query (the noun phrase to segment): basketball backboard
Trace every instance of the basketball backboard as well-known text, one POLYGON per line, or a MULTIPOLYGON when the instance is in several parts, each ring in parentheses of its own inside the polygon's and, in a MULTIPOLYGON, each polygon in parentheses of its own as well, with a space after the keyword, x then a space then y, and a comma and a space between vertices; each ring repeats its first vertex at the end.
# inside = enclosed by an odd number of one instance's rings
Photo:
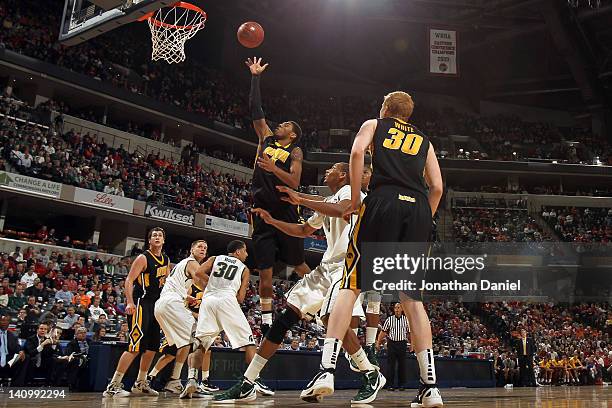
POLYGON ((149 12, 174 4, 178 0, 66 0, 60 29, 59 40, 63 45, 75 45, 121 26, 135 21, 149 12))

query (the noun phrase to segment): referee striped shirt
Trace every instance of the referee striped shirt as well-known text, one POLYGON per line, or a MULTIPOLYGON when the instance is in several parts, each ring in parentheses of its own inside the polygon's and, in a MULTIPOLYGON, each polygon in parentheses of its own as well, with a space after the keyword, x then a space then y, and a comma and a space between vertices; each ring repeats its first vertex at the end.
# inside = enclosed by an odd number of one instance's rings
POLYGON ((388 317, 385 321, 382 330, 387 333, 390 340, 395 341, 407 341, 407 335, 409 328, 409 324, 406 316, 402 314, 399 318, 394 315, 388 317))

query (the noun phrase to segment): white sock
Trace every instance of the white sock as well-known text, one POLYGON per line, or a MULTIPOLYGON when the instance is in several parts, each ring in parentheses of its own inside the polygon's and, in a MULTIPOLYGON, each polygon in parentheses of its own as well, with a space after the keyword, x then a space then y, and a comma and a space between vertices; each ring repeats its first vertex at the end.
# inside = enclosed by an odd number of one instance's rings
POLYGON ((197 380, 198 370, 198 369, 189 367, 191 368, 188 369, 188 379, 193 379, 197 380))
POLYGON ((156 377, 159 372, 159 371, 156 367, 152 367, 154 368, 149 372, 149 376, 154 377, 156 377))
POLYGON ((202 381, 206 381, 209 377, 209 370, 201 370, 201 375, 202 381))
POLYGON ((434 357, 432 349, 425 349, 416 354, 419 366, 420 372, 420 377, 422 381, 426 384, 436 384, 436 377, 434 357))
POLYGON ((137 378, 137 381, 145 381, 147 376, 147 371, 141 371, 139 370, 137 378))
POLYGON ((172 374, 171 379, 180 379, 182 370, 184 363, 175 362, 172 374))
POLYGON ((270 311, 262 311, 262 324, 265 325, 271 326, 272 324, 272 312, 270 311))
POLYGON ((340 350, 342 346, 342 340, 337 339, 333 338, 326 338, 324 342, 321 365, 323 369, 331 369, 335 370, 337 361, 337 357, 340 350))
POLYGON ((111 382, 118 384, 120 384, 121 383, 124 376, 124 373, 121 373, 117 371, 116 370, 112 378, 111 382))
POLYGON ((352 360, 356 363, 360 371, 364 372, 365 371, 370 371, 374 369, 372 365, 369 361, 365 352, 361 346, 358 351, 355 353, 351 355, 352 360))
POLYGON ((268 360, 257 354, 256 354, 249 365, 244 375, 247 380, 252 383, 259 377, 260 373, 265 366, 267 364, 268 360))
POLYGON ((366 346, 370 346, 374 344, 376 342, 376 338, 378 329, 378 327, 366 327, 366 346))

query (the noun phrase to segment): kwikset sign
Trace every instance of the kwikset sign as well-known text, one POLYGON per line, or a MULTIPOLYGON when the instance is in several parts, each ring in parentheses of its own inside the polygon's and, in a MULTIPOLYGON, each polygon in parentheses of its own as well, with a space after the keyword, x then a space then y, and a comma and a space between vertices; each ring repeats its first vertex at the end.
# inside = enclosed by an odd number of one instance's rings
POLYGON ((156 205, 147 204, 145 211, 145 216, 158 219, 189 225, 193 225, 195 220, 195 216, 193 213, 182 210, 156 205))

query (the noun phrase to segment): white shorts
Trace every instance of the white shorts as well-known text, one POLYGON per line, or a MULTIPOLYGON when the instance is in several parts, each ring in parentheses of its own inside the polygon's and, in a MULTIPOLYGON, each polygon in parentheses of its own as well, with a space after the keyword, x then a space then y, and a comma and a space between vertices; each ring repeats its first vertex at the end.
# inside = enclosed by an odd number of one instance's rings
POLYGON ((169 346, 175 346, 179 348, 186 346, 192 343, 192 338, 193 328, 195 324, 195 319, 190 311, 186 307, 183 300, 179 294, 170 294, 161 297, 155 302, 154 314, 163 332, 169 346))
POLYGON ((214 339, 221 331, 225 332, 233 348, 236 349, 251 345, 255 345, 251 328, 235 296, 212 294, 207 296, 203 297, 200 307, 195 336, 203 343, 205 338, 210 338, 214 339))
MULTIPOLYGON (((296 283, 286 295, 288 303, 298 308, 304 317, 310 320, 320 312, 320 317, 330 313, 336 298, 343 272, 344 266, 344 261, 337 263, 322 263, 296 283)), ((358 298, 354 305, 353 316, 365 317, 361 303, 358 298)))

